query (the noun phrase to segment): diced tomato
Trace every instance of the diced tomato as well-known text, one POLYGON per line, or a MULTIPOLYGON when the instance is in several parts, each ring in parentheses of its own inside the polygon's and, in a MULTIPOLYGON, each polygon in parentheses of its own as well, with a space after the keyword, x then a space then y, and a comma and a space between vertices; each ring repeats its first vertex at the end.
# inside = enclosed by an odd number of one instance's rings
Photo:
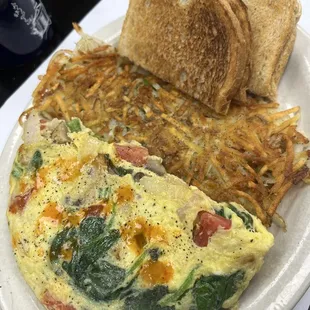
POLYGON ((40 130, 44 130, 46 127, 46 125, 47 121, 43 119, 41 119, 40 122, 40 130))
POLYGON ((29 200, 34 189, 32 189, 22 195, 18 195, 14 198, 9 207, 9 211, 14 214, 19 213, 21 213, 24 209, 28 201, 29 200))
POLYGON ((127 161, 131 163, 136 166, 143 166, 145 163, 146 165, 147 157, 149 154, 147 149, 143 147, 135 146, 131 146, 115 145, 117 155, 122 159, 127 161))
POLYGON ((56 300, 49 292, 45 292, 44 297, 43 295, 42 303, 50 310, 77 310, 71 305, 66 305, 61 302, 56 300))
POLYGON ((205 247, 208 245, 209 239, 220 227, 225 230, 229 230, 231 227, 231 220, 218 215, 210 213, 206 211, 199 211, 194 222, 193 233, 193 239, 196 245, 200 247, 205 247))
POLYGON ((86 217, 91 216, 100 216, 103 210, 104 206, 103 204, 99 205, 93 205, 89 207, 85 210, 86 217))

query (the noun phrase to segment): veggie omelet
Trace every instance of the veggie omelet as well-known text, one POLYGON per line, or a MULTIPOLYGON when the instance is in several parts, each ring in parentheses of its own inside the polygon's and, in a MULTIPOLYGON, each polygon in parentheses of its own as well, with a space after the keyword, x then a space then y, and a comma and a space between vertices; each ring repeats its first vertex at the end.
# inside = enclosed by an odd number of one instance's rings
POLYGON ((149 156, 147 149, 135 142, 124 144, 108 144, 84 126, 78 118, 67 122, 57 119, 47 120, 33 110, 24 126, 24 142, 18 150, 11 175, 11 199, 7 214, 12 237, 13 250, 21 271, 38 298, 46 308, 67 310, 80 309, 170 310, 174 309, 209 310, 235 307, 240 296, 263 263, 263 258, 273 244, 273 237, 255 216, 251 215, 241 206, 235 203, 216 203, 195 187, 189 186, 177 177, 166 173, 160 158, 149 156))

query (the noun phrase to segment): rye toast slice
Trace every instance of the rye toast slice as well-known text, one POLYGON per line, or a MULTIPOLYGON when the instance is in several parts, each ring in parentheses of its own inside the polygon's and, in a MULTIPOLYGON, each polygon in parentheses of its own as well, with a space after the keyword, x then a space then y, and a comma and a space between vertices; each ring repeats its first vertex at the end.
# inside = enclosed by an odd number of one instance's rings
POLYGON ((121 55, 128 57, 130 60, 164 80, 171 83, 181 90, 202 102, 219 113, 226 114, 229 108, 231 100, 237 95, 243 82, 243 78, 247 69, 248 46, 240 22, 227 0, 131 0, 123 28, 118 48, 121 55))

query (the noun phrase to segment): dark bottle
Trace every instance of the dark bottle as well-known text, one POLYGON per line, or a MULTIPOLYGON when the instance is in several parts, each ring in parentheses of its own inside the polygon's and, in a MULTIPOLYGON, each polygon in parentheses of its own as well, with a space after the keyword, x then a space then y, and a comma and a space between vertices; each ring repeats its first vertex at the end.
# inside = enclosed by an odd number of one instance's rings
POLYGON ((39 54, 44 47, 45 43, 49 40, 52 34, 51 24, 51 20, 46 11, 44 6, 40 0, 0 0, 0 69, 12 67, 20 65, 30 61, 39 54))

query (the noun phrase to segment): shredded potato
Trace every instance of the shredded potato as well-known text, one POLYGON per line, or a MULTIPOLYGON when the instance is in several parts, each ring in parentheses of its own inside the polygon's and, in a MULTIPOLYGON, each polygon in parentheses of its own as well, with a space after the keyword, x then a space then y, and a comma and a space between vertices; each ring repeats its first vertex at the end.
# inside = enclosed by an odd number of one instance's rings
POLYGON ((53 58, 44 77, 33 94, 34 108, 44 112, 45 117, 58 117, 67 120, 73 117, 78 117, 97 134, 103 136, 106 141, 128 141, 135 140, 148 147, 150 153, 162 157, 167 171, 180 177, 190 184, 197 186, 213 199, 219 201, 235 201, 242 204, 251 212, 259 217, 266 226, 270 225, 273 218, 285 228, 284 221, 276 211, 283 197, 292 186, 303 180, 309 184, 309 170, 307 163, 310 153, 304 147, 302 151, 296 153, 295 148, 296 144, 306 145, 310 141, 295 129, 301 112, 298 106, 286 111, 277 111, 278 103, 263 104, 250 97, 247 106, 233 105, 227 116, 219 116, 206 107, 150 74, 141 71, 134 65, 117 55, 117 51, 109 46, 105 45, 90 51, 60 51, 53 58))

